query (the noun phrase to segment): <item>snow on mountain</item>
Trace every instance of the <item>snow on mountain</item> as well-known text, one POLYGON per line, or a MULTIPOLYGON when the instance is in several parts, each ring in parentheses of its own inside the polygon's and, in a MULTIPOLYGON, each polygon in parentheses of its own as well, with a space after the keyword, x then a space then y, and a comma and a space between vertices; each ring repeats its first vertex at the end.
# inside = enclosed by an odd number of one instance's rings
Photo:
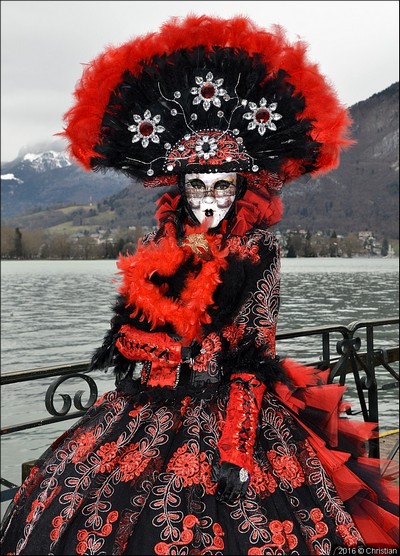
POLYGON ((31 149, 14 160, 1 165, 1 199, 2 197, 1 212, 2 221, 33 210, 41 210, 46 207, 77 205, 85 205, 89 203, 96 203, 119 192, 127 186, 130 180, 124 176, 119 176, 114 172, 110 172, 106 175, 85 171, 76 164, 72 163, 65 151, 50 148, 42 151, 31 149))
POLYGON ((7 173, 9 174, 2 174, 1 177, 2 180, 13 180, 20 184, 24 183, 23 180, 22 180, 18 178, 13 174, 11 173, 7 173))
POLYGON ((39 154, 31 153, 25 154, 22 160, 24 162, 29 162, 32 168, 39 172, 44 172, 49 170, 71 166, 71 162, 68 156, 65 152, 58 152, 51 150, 39 154))

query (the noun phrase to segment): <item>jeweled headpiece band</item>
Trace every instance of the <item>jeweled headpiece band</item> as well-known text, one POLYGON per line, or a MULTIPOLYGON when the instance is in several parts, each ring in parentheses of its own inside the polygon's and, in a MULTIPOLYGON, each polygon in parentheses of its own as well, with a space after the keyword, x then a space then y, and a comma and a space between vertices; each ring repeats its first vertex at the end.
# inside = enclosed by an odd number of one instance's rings
MULTIPOLYGON (((193 165, 204 166, 204 172, 218 172, 225 163, 231 163, 235 166, 229 170, 250 170, 256 173, 259 169, 253 157, 247 152, 238 128, 231 129, 231 123, 234 112, 239 109, 243 112, 243 108, 248 109, 242 115, 248 130, 256 130, 262 137, 268 129, 273 132, 277 130, 276 121, 281 119, 282 115, 276 112, 277 102, 268 104, 266 98, 261 98, 258 104, 239 98, 236 89, 230 94, 223 88, 224 78, 214 78, 213 72, 208 72, 204 80, 200 75, 195 77, 196 86, 191 87, 190 92, 194 97, 186 108, 180 101, 183 92, 175 90, 172 98, 167 98, 162 92, 160 83, 158 83, 162 99, 171 105, 170 114, 176 118, 182 117, 181 129, 187 131, 174 146, 164 142, 165 158, 163 165, 163 172, 177 173, 183 168, 188 172, 193 165), (219 129, 208 129, 196 130, 193 125, 198 119, 198 108, 207 112, 214 107, 218 108, 217 114, 219 129), (223 106, 231 99, 237 102, 227 115, 223 106)), ((134 124, 128 126, 128 130, 132 132, 132 144, 140 141, 143 148, 147 148, 151 142, 161 144, 161 134, 166 131, 160 114, 152 116, 150 111, 146 110, 142 118, 138 113, 133 115, 134 124)), ((147 166, 147 176, 153 176, 155 172, 152 167, 160 158, 150 161, 128 158, 127 159, 147 166)), ((275 154, 265 154, 270 158, 277 158, 275 154)), ((129 171, 129 166, 122 168, 129 171)))

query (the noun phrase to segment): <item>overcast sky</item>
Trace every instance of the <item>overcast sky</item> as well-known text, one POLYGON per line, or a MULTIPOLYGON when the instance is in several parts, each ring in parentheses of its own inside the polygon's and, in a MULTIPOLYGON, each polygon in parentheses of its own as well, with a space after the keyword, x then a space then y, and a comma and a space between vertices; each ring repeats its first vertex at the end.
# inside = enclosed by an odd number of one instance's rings
POLYGON ((334 85, 342 102, 349 106, 366 99, 398 81, 399 5, 397 1, 317 1, 244 1, 17 1, 1 1, 1 154, 2 162, 10 161, 39 143, 44 144, 53 140, 53 134, 62 130, 62 116, 73 102, 73 90, 82 72, 82 65, 92 60, 108 45, 118 45, 135 37, 158 29, 159 25, 172 16, 184 16, 190 13, 227 17, 237 15, 248 16, 261 26, 267 28, 276 23, 283 26, 292 40, 299 37, 309 43, 309 59, 319 64, 321 70, 334 85))

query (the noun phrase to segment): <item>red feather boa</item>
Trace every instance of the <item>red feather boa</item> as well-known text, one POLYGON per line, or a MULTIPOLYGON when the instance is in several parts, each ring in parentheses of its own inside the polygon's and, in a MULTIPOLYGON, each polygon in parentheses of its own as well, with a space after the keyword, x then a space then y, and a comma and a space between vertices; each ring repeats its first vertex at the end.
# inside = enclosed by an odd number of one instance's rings
MULTIPOLYGON (((139 245, 135 255, 120 256, 117 263, 122 275, 122 283, 118 289, 126 298, 127 304, 136 307, 131 316, 136 316, 140 311, 153 327, 162 326, 168 323, 172 325, 177 334, 182 337, 184 342, 190 343, 194 338, 200 338, 202 324, 210 323, 211 319, 207 312, 208 307, 213 304, 213 295, 217 286, 221 282, 220 273, 227 265, 226 255, 228 250, 219 250, 220 237, 205 235, 209 246, 211 260, 205 260, 195 255, 196 261, 202 265, 198 274, 190 273, 178 300, 165 296, 165 285, 159 286, 151 282, 151 277, 155 273, 165 277, 172 276, 194 253, 189 246, 179 245, 176 238, 172 235, 166 235, 157 243, 150 243, 146 245, 139 245)), ((191 229, 191 233, 199 233, 199 230, 191 229)))

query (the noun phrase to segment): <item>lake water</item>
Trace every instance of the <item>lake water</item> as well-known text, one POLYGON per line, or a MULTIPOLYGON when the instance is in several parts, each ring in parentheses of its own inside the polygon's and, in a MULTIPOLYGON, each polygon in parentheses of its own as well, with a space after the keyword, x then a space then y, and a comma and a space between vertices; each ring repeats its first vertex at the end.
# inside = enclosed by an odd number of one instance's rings
MULTIPOLYGON (((99 346, 108 327, 115 295, 116 266, 113 260, 93 261, 2 261, 1 300, 1 373, 6 372, 89 360, 95 348, 99 346)), ((320 325, 348 324, 352 321, 394 317, 398 316, 398 284, 399 272, 398 259, 382 258, 306 258, 282 260, 281 306, 278 332, 320 325)), ((68 421, 57 425, 50 425, 2 437, 2 477, 20 484, 21 463, 37 458, 55 437, 74 422, 68 421)), ((2 387, 2 427, 48 416, 44 406, 44 394, 52 379, 41 381, 11 385, 2 387)), ((304 362, 317 360, 320 352, 320 340, 316 338, 303 339, 278 342, 277 351, 281 356, 290 356, 304 362)), ((396 389, 380 392, 381 429, 385 430, 397 427, 398 398, 396 389)), ((375 348, 382 348, 398 344, 398 326, 383 327, 376 332, 375 348)), ((101 393, 114 387, 113 376, 103 373, 93 373, 101 393)), ((379 382, 392 382, 386 371, 378 371, 379 382)), ((349 387, 348 398, 355 400, 354 391, 349 387)), ((340 336, 332 340, 332 352, 335 353, 335 345, 340 336)), ((363 352, 365 340, 361 334, 363 352)))

